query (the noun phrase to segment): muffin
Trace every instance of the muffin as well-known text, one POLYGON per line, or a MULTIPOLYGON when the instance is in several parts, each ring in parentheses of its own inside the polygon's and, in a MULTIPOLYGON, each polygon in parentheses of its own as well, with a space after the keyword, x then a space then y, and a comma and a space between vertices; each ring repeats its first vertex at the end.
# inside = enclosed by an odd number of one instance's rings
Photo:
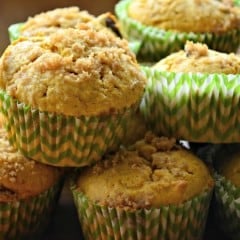
POLYGON ((138 57, 140 61, 147 61, 153 62, 157 61, 173 52, 183 49, 186 40, 197 42, 206 43, 212 49, 224 52, 236 52, 240 42, 240 10, 233 1, 203 0, 199 1, 175 0, 160 0, 156 1, 146 0, 121 0, 116 6, 115 11, 121 25, 121 30, 123 34, 129 41, 138 40, 141 42, 141 47, 138 53, 138 57))
POLYGON ((104 31, 99 31, 85 24, 81 24, 81 28, 75 29, 71 28, 65 29, 60 29, 54 33, 44 37, 21 37, 8 46, 1 58, 0 65, 0 79, 2 110, 7 120, 6 126, 11 144, 21 151, 24 155, 41 162, 57 166, 84 166, 96 161, 110 148, 120 144, 125 132, 126 122, 130 114, 138 106, 144 90, 146 79, 137 62, 135 56, 130 50, 126 41, 104 31))
POLYGON ((37 14, 33 16, 28 18, 25 22, 13 24, 9 26, 9 36, 11 41, 18 39, 21 36, 29 37, 30 36, 46 36, 54 32, 59 29, 70 28, 77 28, 80 23, 90 24, 98 29, 104 29, 116 34, 114 35, 121 35, 117 26, 117 21, 114 15, 109 12, 104 13, 96 17, 85 10, 80 10, 79 7, 73 6, 72 7, 58 8, 37 14))
MULTIPOLYGON (((81 27, 81 23, 88 24, 98 30, 107 31, 121 38, 123 37, 120 31, 118 22, 115 16, 110 12, 105 12, 98 16, 94 16, 85 10, 80 10, 78 7, 74 6, 72 7, 58 8, 37 14, 34 16, 30 17, 24 22, 17 23, 10 25, 8 29, 9 37, 11 42, 17 39, 21 36, 27 36, 25 37, 34 36, 46 36, 54 32, 59 29, 68 28, 76 28, 81 27)), ((129 46, 134 53, 138 52, 140 48, 140 41, 129 41, 129 46)))
POLYGON ((158 137, 148 132, 142 140, 138 141, 133 145, 127 149, 122 149, 114 155, 106 156, 103 160, 98 162, 92 166, 85 168, 74 178, 71 188, 85 239, 190 239, 201 239, 203 233, 213 186, 214 183, 208 169, 202 161, 187 150, 176 144, 175 139, 169 139, 165 137, 158 137))
POLYGON ((143 68, 148 80, 144 95, 141 104, 140 109, 149 127, 158 133, 170 137, 174 137, 192 142, 223 143, 228 143, 239 142, 240 137, 239 120, 239 107, 240 59, 239 55, 222 53, 210 49, 204 44, 199 43, 187 42, 184 49, 172 54, 161 60, 153 66, 143 68))
POLYGON ((213 207, 215 219, 217 221, 219 229, 224 232, 226 236, 230 239, 240 239, 240 215, 239 208, 240 186, 240 176, 239 172, 240 166, 240 157, 239 144, 234 144, 236 145, 223 146, 216 155, 215 160, 215 168, 216 172, 215 174, 216 184, 214 196, 215 201, 213 207))
POLYGON ((9 145, 6 132, 3 128, 0 128, 0 208, 0 233, 1 239, 34 239, 46 230, 46 228, 50 220, 58 200, 62 186, 63 174, 62 170, 36 162, 26 158, 9 145))

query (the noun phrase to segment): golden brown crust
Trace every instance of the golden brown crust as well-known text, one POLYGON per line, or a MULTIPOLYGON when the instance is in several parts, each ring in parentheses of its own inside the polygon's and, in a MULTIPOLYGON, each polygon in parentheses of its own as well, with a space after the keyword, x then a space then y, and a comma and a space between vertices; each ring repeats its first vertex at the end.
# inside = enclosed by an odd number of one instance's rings
POLYGON ((96 17, 90 14, 85 10, 80 10, 78 7, 74 6, 73 7, 59 8, 54 9, 49 11, 43 12, 32 17, 29 17, 27 21, 24 23, 20 29, 20 35, 25 37, 36 36, 47 36, 53 33, 59 29, 72 28, 76 28, 83 23, 95 28, 98 30, 108 31, 117 35, 121 34, 118 32, 117 20, 114 15, 109 12, 104 13, 96 17), (107 23, 111 20, 112 24, 110 27, 107 23), (115 27, 115 29, 112 28, 115 27))
POLYGON ((42 111, 54 112, 62 114, 76 116, 85 115, 89 116, 112 112, 117 112, 138 102, 142 95, 146 81, 145 77, 141 71, 134 55, 129 48, 127 41, 114 36, 114 35, 104 31, 98 31, 85 24, 81 24, 77 29, 60 29, 47 37, 43 37, 21 38, 10 45, 3 54, 0 66, 0 85, 4 89, 13 97, 24 103, 29 105, 42 111))
POLYGON ((86 11, 81 11, 78 7, 74 6, 73 7, 59 8, 54 9, 46 12, 43 12, 32 17, 29 17, 28 19, 21 28, 20 32, 22 36, 27 36, 25 37, 34 36, 44 36, 54 32, 58 29, 61 28, 72 28, 76 27, 78 23, 87 23, 92 21, 95 20, 95 16, 94 16, 90 14, 86 11))
POLYGON ((114 155, 99 162, 95 166, 84 169, 80 175, 77 182, 78 189, 84 193, 89 199, 102 205, 135 209, 153 207, 158 207, 162 205, 175 204, 181 203, 213 187, 213 180, 207 168, 201 160, 188 151, 183 149, 175 143, 175 139, 160 138, 148 133, 144 140, 139 141, 128 150, 123 150, 114 155))
POLYGON ((233 6, 233 1, 205 0, 133 0, 129 7, 128 13, 130 17, 146 25, 157 27, 163 29, 184 32, 192 32, 203 33, 207 32, 214 33, 223 33, 231 30, 240 28, 240 12, 239 8, 233 6))
POLYGON ((177 72, 190 72, 211 73, 240 74, 240 56, 232 53, 230 54, 223 53, 208 49, 207 45, 199 43, 193 43, 188 41, 185 46, 185 49, 178 52, 172 54, 165 58, 161 60, 156 64, 152 67, 162 71, 177 72))
POLYGON ((38 163, 24 157, 11 146, 8 141, 6 131, 0 127, 0 202, 4 202, 17 200, 22 199, 37 195, 53 186, 59 179, 62 171, 56 168, 38 163))

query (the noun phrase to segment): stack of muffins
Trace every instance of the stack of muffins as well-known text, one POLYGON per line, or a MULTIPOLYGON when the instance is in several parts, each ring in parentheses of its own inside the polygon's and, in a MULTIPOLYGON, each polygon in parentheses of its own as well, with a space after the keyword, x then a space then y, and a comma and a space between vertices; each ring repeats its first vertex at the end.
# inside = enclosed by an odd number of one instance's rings
MULTIPOLYGON (((4 118, 4 126, 7 132, 8 139, 13 148, 31 161, 59 170, 68 167, 82 167, 100 160, 105 153, 118 148, 124 137, 128 125, 128 121, 136 111, 144 91, 146 79, 137 62, 134 54, 129 48, 127 41, 119 38, 117 30, 114 26, 114 17, 107 13, 98 17, 93 17, 85 11, 81 11, 75 7, 56 9, 29 19, 27 22, 10 29, 11 36, 15 36, 1 57, 0 69, 1 103, 1 108, 4 118)), ((14 236, 11 232, 0 230, 4 239, 10 238, 14 239, 19 238, 26 239, 27 232, 31 233, 33 229, 30 225, 26 225, 22 235, 20 229, 14 236)), ((4 185, 0 188, 6 192, 17 194, 17 190, 4 185)), ((29 180, 29 185, 34 188, 33 175, 29 180)), ((35 216, 36 221, 41 221, 33 211, 28 213, 35 216)), ((19 218, 14 222, 9 222, 13 226, 18 225, 19 218)), ((6 223, 8 219, 5 215, 0 221, 6 223)), ((40 184, 44 185, 44 181, 36 177, 40 184)), ((22 188, 22 177, 18 188, 22 188)))
MULTIPOLYGON (((236 228, 224 228, 230 236, 238 234, 238 220, 237 207, 230 207, 234 214, 229 217, 228 203, 238 203, 239 181, 232 181, 229 177, 228 162, 232 167, 232 171, 236 173, 238 158, 235 154, 239 140, 239 107, 240 57, 235 54, 240 42, 240 10, 232 1, 203 0, 199 1, 173 0, 144 1, 140 0, 122 0, 116 6, 116 14, 118 21, 110 12, 96 17, 76 7, 57 9, 31 17, 26 22, 12 25, 9 29, 11 43, 6 49, 0 59, 0 88, 1 110, 4 117, 3 124, 9 144, 2 147, 4 152, 10 148, 27 163, 23 166, 39 165, 43 168, 50 168, 59 175, 43 189, 39 189, 37 196, 55 183, 70 171, 72 193, 85 239, 202 239, 214 188, 216 214, 223 224, 231 220, 236 228), (209 167, 195 152, 181 144, 179 140, 202 144, 211 143, 214 147, 213 161, 209 167), (132 42, 138 42, 139 50, 136 56, 130 48, 132 42), (230 150, 234 153, 233 162, 225 157, 230 150), (223 148, 227 154, 221 154, 223 148)), ((35 184, 35 176, 25 176, 25 167, 19 167, 23 173, 19 182, 13 182, 9 185, 2 183, 1 190, 4 196, 1 201, 8 204, 21 199, 22 193, 27 199, 35 194, 24 184, 26 180, 32 180, 29 186, 45 182, 36 175, 38 181, 35 184)), ((14 218, 15 222, 3 211, 0 222, 11 222, 11 229, 0 228, 0 235, 5 239, 25 239, 44 229, 41 224, 36 230, 31 227, 33 222, 23 226, 14 218)), ((7 178, 11 178, 11 170, 6 170, 3 163, 0 179, 8 172, 7 178)), ((46 195, 42 202, 47 202, 53 197, 46 195)), ((17 158, 11 158, 14 165, 18 166, 17 158)), ((37 216, 35 221, 42 222, 42 216, 37 216)), ((47 170, 43 170, 41 176, 48 176, 47 170)))

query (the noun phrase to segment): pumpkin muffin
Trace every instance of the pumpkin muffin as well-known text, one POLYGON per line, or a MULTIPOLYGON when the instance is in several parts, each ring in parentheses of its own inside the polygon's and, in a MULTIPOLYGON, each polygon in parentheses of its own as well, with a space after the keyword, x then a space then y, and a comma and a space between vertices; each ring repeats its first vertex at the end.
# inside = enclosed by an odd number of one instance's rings
POLYGON ((215 51, 210 49, 208 49, 207 45, 199 43, 195 43, 188 41, 185 45, 184 49, 170 55, 156 63, 152 68, 162 71, 174 72, 197 73, 197 72, 202 73, 207 73, 212 74, 216 73, 231 74, 240 74, 240 57, 233 53, 229 54, 224 53, 215 51))
POLYGON ((239 230, 240 226, 239 222, 240 222, 239 202, 240 192, 240 176, 239 172, 240 166, 240 159, 239 144, 230 144, 228 145, 223 145, 216 155, 214 159, 215 167, 216 172, 215 173, 216 186, 214 196, 214 213, 215 219, 218 223, 219 229, 224 232, 229 239, 239 239, 240 235, 240 231, 239 230))
POLYGON ((134 39, 140 41, 142 45, 138 56, 141 61, 156 61, 166 56, 183 48, 186 40, 205 43, 211 48, 223 52, 236 52, 239 45, 240 25, 240 10, 232 0, 223 1, 213 0, 196 0, 192 1, 184 0, 159 0, 155 1, 149 0, 124 0, 117 4, 116 9, 116 13, 121 24, 121 28, 123 33, 130 41, 134 39))
POLYGON ((143 70, 148 78, 148 82, 146 87, 144 96, 140 106, 141 112, 144 116, 146 121, 149 125, 156 133, 174 137, 192 142, 225 143, 239 142, 239 109, 240 57, 234 53, 228 54, 208 49, 207 45, 188 41, 183 50, 171 54, 151 67, 144 67, 143 70))
POLYGON ((96 17, 85 10, 80 10, 79 7, 73 6, 72 7, 58 8, 37 14, 28 18, 25 22, 13 24, 9 26, 9 35, 11 41, 15 40, 21 36, 27 37, 32 36, 46 36, 53 33, 58 29, 73 28, 78 28, 78 25, 82 23, 89 24, 99 30, 105 30, 113 33, 120 36, 119 30, 117 26, 117 21, 114 15, 109 12, 104 13, 96 17))
POLYGON ((83 169, 77 177, 72 187, 73 194, 76 206, 78 209, 80 221, 84 234, 90 239, 96 235, 96 231, 100 230, 99 239, 103 239, 105 235, 109 237, 119 236, 119 238, 132 239, 142 239, 146 237, 153 239, 158 239, 161 237, 165 239, 178 239, 182 238, 193 239, 200 239, 204 229, 212 188, 214 183, 212 178, 208 169, 202 161, 187 150, 176 144, 175 139, 169 139, 165 137, 158 137, 148 132, 143 140, 138 141, 128 149, 122 149, 114 155, 107 156, 101 161, 90 167, 83 169), (118 225, 117 229, 112 227, 118 225))
POLYGON ((1 128, 0 131, 0 210, 0 234, 3 239, 29 239, 44 231, 50 219, 57 202, 62 186, 62 171, 56 168, 38 163, 30 159, 26 158, 10 146, 7 137, 6 131, 1 128))
POLYGON ((121 141, 125 131, 126 120, 131 112, 139 102, 142 96, 146 81, 134 55, 129 48, 127 41, 119 38, 110 33, 99 31, 86 24, 82 24, 78 29, 61 29, 46 37, 21 37, 8 46, 1 58, 0 67, 0 85, 3 90, 1 94, 3 113, 9 119, 7 128, 11 142, 26 155, 36 160, 55 165, 68 166, 83 166, 100 159, 103 153, 110 147, 121 141))
POLYGON ((129 6, 128 13, 130 17, 146 25, 156 27, 162 29, 180 32, 199 32, 220 33, 233 30, 239 27, 240 20, 239 15, 239 10, 233 5, 233 1, 227 0, 228 1, 208 0, 196 0, 192 1, 182 0, 159 0, 155 1, 147 0, 133 0, 129 6))

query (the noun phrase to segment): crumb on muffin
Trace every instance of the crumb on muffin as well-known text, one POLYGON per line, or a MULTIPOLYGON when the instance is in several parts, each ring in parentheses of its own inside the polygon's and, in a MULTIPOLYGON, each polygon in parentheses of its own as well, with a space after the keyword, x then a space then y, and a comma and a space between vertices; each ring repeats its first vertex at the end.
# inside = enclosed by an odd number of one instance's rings
POLYGON ((16 150, 9 144, 6 131, 0 127, 0 202, 19 200, 38 195, 48 189, 56 183, 59 179, 62 174, 62 170, 46 165, 40 164, 32 160, 25 157, 16 150))
POLYGON ((78 116, 82 115, 91 116, 102 114, 115 113, 138 102, 142 96, 146 81, 134 55, 128 47, 128 42, 107 32, 98 31, 90 26, 82 23, 77 29, 70 28, 66 29, 60 29, 54 33, 46 37, 23 37, 14 42, 6 49, 1 58, 0 71, 0 85, 11 97, 32 107, 44 111, 73 116, 78 116))
POLYGON ((162 59, 153 66, 153 68, 158 69, 162 71, 177 72, 188 72, 211 73, 236 74, 240 73, 240 56, 233 53, 228 54, 216 51, 209 49, 206 44, 198 43, 194 43, 190 41, 187 41, 183 50, 173 53, 166 57, 162 59))
POLYGON ((82 192, 91 200, 98 204, 113 207, 136 209, 142 208, 157 207, 170 204, 179 204, 186 201, 199 194, 209 190, 213 187, 213 180, 208 169, 203 162, 186 149, 177 144, 174 138, 170 139, 163 137, 158 137, 151 133, 147 133, 144 139, 137 142, 128 149, 122 149, 116 154, 107 157, 93 166, 83 170, 79 176, 77 182, 78 189, 82 192))
POLYGON ((236 29, 240 29, 240 11, 238 7, 234 7, 233 0, 222 1, 216 0, 193 0, 191 1, 185 0, 134 0, 129 5, 128 14, 130 17, 148 26, 152 26, 166 30, 181 32, 210 33, 219 33, 219 34, 236 29))

